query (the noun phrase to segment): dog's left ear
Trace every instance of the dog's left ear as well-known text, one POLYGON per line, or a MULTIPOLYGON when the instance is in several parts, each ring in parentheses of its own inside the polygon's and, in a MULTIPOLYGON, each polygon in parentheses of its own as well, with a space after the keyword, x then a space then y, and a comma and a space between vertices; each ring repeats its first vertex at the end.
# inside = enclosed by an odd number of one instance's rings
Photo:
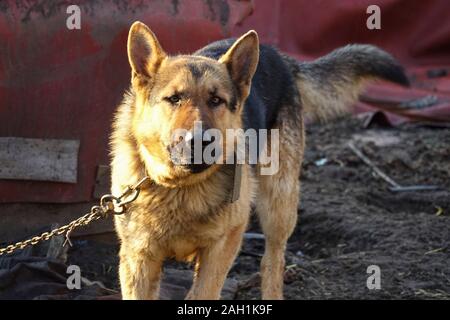
POLYGON ((162 48, 153 32, 144 24, 138 21, 131 26, 129 33, 127 46, 129 62, 133 72, 133 78, 137 75, 146 76, 144 77, 152 78, 157 71, 162 61, 167 56, 162 48))
POLYGON ((259 57, 259 42, 257 33, 253 30, 251 30, 239 38, 232 46, 218 61, 226 65, 232 79, 238 88, 241 100, 247 98, 250 90, 251 81, 258 65, 259 57))

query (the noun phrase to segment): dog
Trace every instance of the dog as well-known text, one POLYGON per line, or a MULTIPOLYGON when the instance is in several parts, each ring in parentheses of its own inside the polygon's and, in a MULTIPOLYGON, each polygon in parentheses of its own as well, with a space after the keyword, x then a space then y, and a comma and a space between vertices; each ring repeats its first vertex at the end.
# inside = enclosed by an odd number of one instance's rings
MULTIPOLYGON (((239 251, 252 208, 256 210, 265 238, 265 251, 261 263, 261 290, 263 299, 282 299, 286 244, 296 225, 300 190, 300 175, 305 143, 304 117, 326 121, 344 113, 357 98, 366 81, 377 78, 407 85, 408 80, 401 65, 389 54, 372 45, 348 45, 312 62, 299 62, 269 46, 259 44, 257 32, 250 31, 239 38, 215 42, 190 55, 168 56, 153 33, 144 23, 136 22, 130 28, 127 45, 128 56, 131 69, 131 85, 115 115, 111 138, 112 193, 119 194, 146 175, 151 181, 143 185, 139 197, 127 207, 127 213, 115 216, 115 226, 121 243, 119 271, 122 299, 158 299, 163 260, 170 258, 195 262, 193 285, 185 298, 192 299, 219 299, 224 282, 239 251), (276 142, 270 133, 267 138, 267 149, 277 150, 279 157, 279 169, 272 174, 261 175, 262 164, 240 164, 237 176, 237 165, 214 163, 175 164, 171 159, 171 151, 174 147, 173 132, 178 129, 192 130, 195 122, 201 122, 204 128, 213 128, 224 134, 227 129, 276 129, 279 135, 276 142), (232 201, 229 196, 238 188, 238 196, 232 201)), ((196 138, 189 135, 182 136, 180 140, 190 144, 196 138)), ((224 158, 233 156, 225 151, 224 158)))

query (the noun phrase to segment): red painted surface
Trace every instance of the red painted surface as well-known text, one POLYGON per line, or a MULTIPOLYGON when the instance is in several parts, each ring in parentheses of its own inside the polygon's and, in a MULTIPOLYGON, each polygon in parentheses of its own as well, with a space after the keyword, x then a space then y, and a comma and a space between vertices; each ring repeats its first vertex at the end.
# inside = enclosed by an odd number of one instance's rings
MULTIPOLYGON (((97 164, 108 164, 108 136, 112 114, 129 82, 129 70, 126 54, 126 40, 128 29, 133 21, 140 20, 149 25, 157 35, 165 49, 170 53, 191 52, 211 41, 232 35, 238 35, 250 29, 257 29, 262 42, 275 44, 282 50, 298 57, 309 59, 326 53, 339 46, 354 42, 376 44, 393 53, 407 66, 450 66, 450 8, 447 0, 423 1, 377 0, 382 12, 382 30, 369 31, 366 27, 366 8, 373 1, 350 1, 262 0, 249 1, 226 0, 144 1, 69 1, 53 0, 43 1, 5 0, 0 3, 0 136, 15 136, 33 138, 79 139, 81 142, 77 184, 0 180, 0 202, 77 202, 90 200, 94 186, 97 164), (82 12, 81 30, 67 30, 66 25, 66 7, 70 4, 79 4, 82 12)), ((437 92, 444 99, 450 96, 450 78, 446 77, 430 81, 420 72, 414 85, 421 86, 424 93, 437 92)), ((390 86, 384 91, 378 87, 373 88, 375 95, 395 94, 399 88, 390 86)))

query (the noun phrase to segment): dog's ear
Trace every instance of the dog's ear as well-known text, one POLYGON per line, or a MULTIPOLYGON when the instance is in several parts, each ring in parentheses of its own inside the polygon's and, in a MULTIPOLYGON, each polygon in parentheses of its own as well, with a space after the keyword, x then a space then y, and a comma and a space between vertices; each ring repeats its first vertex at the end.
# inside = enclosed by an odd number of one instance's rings
POLYGON ((233 81, 238 87, 241 99, 247 98, 250 89, 251 81, 257 67, 259 59, 259 42, 257 33, 253 30, 251 30, 239 38, 232 46, 219 60, 219 62, 224 63, 227 67, 233 81))
POLYGON ((138 21, 133 23, 129 31, 127 47, 129 62, 133 72, 133 76, 140 75, 148 77, 152 77, 159 67, 162 61, 166 56, 166 54, 161 47, 154 33, 144 24, 138 21))

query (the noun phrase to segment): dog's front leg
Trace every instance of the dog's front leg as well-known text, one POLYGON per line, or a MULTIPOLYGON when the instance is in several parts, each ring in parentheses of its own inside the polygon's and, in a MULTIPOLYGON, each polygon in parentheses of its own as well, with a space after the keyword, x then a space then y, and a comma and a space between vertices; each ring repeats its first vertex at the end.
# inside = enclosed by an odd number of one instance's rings
POLYGON ((122 296, 122 300, 154 300, 159 298, 159 289, 162 264, 162 260, 157 259, 144 252, 134 252, 121 247, 119 272, 122 296))
POLYGON ((230 268, 239 250, 242 240, 243 233, 247 224, 243 224, 227 233, 224 237, 207 247, 202 249, 197 257, 196 272, 193 285, 186 298, 188 299, 205 300, 220 299, 220 294, 230 268))

